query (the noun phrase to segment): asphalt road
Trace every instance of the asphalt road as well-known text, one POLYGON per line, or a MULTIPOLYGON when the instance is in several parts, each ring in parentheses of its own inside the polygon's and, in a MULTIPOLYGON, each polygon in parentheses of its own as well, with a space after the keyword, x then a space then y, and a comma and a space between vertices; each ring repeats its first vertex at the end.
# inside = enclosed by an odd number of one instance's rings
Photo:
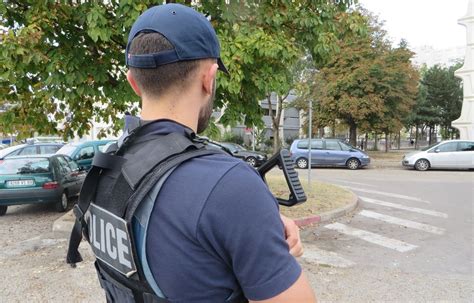
MULTIPOLYGON (((354 302, 405 301, 420 302, 442 301, 455 302, 474 302, 473 208, 474 202, 474 171, 435 171, 421 172, 404 169, 365 169, 354 171, 343 169, 316 168, 312 172, 312 178, 346 187, 357 194, 361 201, 359 208, 352 215, 315 227, 307 228, 302 232, 306 248, 303 263, 307 269, 312 283, 321 301, 354 302)), ((299 170, 300 180, 306 182, 307 170, 299 170)))

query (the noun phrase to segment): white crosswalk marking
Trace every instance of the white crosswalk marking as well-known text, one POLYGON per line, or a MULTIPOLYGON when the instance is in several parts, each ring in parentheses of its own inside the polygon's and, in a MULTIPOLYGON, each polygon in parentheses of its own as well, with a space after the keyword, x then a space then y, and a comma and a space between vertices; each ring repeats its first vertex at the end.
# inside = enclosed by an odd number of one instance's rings
POLYGON ((371 193, 381 195, 398 198, 406 200, 408 200, 426 203, 430 204, 430 202, 414 197, 397 194, 393 193, 389 193, 380 191, 365 189, 358 188, 354 187, 346 186, 341 186, 349 189, 360 192, 371 193))
POLYGON ((348 181, 340 179, 333 179, 337 182, 341 182, 351 184, 360 185, 364 186, 375 187, 374 185, 363 183, 348 181))
POLYGON ((388 207, 400 209, 418 213, 434 216, 443 218, 447 218, 449 216, 445 213, 430 210, 412 207, 410 207, 403 205, 395 203, 379 200, 366 197, 359 196, 362 200, 364 202, 380 205, 388 207))
POLYGON ((302 257, 306 262, 321 265, 326 265, 334 267, 347 268, 355 265, 355 263, 351 261, 341 257, 337 254, 333 252, 322 250, 315 246, 304 243, 304 253, 302 257))
POLYGON ((362 210, 357 214, 362 216, 379 220, 392 224, 396 224, 410 228, 416 229, 432 233, 442 235, 445 231, 445 229, 417 222, 399 218, 378 213, 371 211, 366 210, 362 210))
POLYGON ((389 248, 401 252, 406 252, 417 248, 417 246, 410 244, 394 239, 389 238, 370 232, 363 230, 352 228, 343 224, 335 222, 331 224, 325 225, 325 229, 326 228, 337 231, 344 234, 352 236, 357 237, 368 242, 389 248))

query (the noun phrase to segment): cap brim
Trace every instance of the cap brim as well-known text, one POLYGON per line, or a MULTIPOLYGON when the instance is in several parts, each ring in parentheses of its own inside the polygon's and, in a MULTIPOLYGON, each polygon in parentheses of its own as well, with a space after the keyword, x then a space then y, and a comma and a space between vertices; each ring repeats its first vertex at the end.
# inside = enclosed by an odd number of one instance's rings
POLYGON ((227 69, 224 64, 220 58, 218 58, 217 61, 218 65, 218 69, 225 73, 225 74, 229 75, 229 73, 227 69))

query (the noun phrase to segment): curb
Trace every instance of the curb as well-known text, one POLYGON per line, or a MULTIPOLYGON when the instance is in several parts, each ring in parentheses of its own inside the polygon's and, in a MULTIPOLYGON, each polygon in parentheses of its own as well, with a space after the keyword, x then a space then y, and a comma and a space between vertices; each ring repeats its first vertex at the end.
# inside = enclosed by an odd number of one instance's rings
POLYGON ((352 196, 350 203, 340 208, 339 208, 313 216, 309 217, 294 219, 295 222, 298 227, 304 227, 312 224, 319 223, 324 223, 346 215, 358 207, 359 200, 358 196, 351 191, 352 196))
MULTIPOLYGON (((350 203, 340 208, 339 208, 313 216, 302 218, 294 219, 297 226, 302 227, 317 223, 322 223, 327 222, 346 215, 358 207, 359 199, 351 190, 352 197, 350 203)), ((73 227, 75 222, 75 218, 72 209, 65 214, 56 220, 54 221, 52 229, 54 238, 68 238, 73 227)))
POLYGON ((69 236, 73 228, 75 222, 75 218, 72 210, 70 210, 67 212, 62 216, 54 221, 53 224, 52 229, 54 238, 69 238, 69 236))

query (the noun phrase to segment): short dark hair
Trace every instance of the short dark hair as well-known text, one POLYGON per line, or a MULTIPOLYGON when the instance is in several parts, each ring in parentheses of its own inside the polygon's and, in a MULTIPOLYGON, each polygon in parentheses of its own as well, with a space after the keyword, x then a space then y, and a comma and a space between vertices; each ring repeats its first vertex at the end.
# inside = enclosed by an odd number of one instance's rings
MULTIPOLYGON (((184 89, 189 83, 191 77, 197 69, 201 60, 191 60, 187 61, 181 61, 159 66, 153 69, 145 69, 130 67, 130 70, 140 89, 147 95, 161 95, 172 89, 184 89)), ((173 49, 171 43, 162 35, 155 32, 149 33, 142 33, 133 39, 130 46, 129 53, 135 55, 157 53, 161 51, 173 49)))

